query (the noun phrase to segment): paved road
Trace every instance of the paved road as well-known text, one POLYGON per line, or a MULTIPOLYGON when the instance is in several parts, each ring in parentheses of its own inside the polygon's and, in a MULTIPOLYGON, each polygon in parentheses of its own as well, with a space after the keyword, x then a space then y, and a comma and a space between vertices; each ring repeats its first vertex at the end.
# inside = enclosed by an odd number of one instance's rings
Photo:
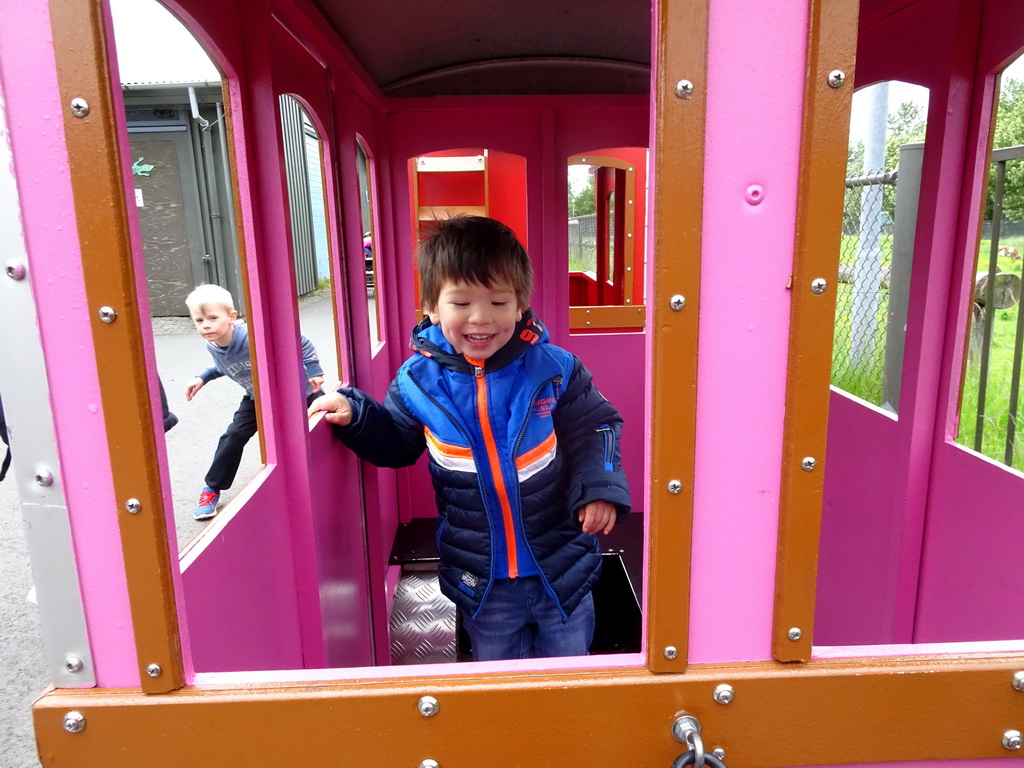
MULTIPOLYGON (((50 683, 44 661, 39 625, 34 606, 25 599, 32 583, 21 514, 14 483, 9 478, 0 484, 0 768, 34 768, 38 766, 31 720, 31 703, 50 683)), ((208 384, 190 403, 184 400, 185 383, 209 364, 209 357, 186 317, 154 320, 154 337, 158 368, 172 410, 179 418, 179 424, 166 434, 167 456, 179 549, 201 531, 204 524, 192 518, 193 507, 203 484, 202 480, 219 435, 228 424, 242 394, 240 387, 224 377, 208 384)), ((329 379, 337 380, 337 360, 330 303, 326 295, 300 301, 300 319, 302 330, 316 346, 329 379)), ((258 438, 248 444, 234 487, 223 494, 222 501, 227 502, 258 470, 261 464, 258 438)))

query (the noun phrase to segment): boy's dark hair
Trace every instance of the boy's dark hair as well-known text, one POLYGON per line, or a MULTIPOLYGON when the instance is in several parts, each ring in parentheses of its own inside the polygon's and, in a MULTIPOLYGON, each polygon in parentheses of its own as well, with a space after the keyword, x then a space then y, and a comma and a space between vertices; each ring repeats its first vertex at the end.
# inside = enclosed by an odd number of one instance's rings
POLYGON ((437 222, 431 232, 420 244, 417 255, 423 309, 435 311, 443 284, 447 281, 458 283, 473 283, 488 287, 500 282, 507 282, 514 292, 520 308, 528 308, 532 289, 533 271, 528 254, 511 229, 497 220, 485 217, 457 215, 437 222))

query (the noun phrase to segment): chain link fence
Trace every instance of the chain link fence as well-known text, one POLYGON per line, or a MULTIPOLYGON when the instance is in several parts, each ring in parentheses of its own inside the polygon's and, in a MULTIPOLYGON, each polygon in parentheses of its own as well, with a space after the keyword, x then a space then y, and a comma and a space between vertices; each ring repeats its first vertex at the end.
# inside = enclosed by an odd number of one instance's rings
POLYGON ((597 251, 596 214, 589 214, 570 218, 568 222, 569 228, 569 271, 587 271, 596 273, 597 267, 597 251))
POLYGON ((833 385, 876 405, 882 405, 885 368, 886 328, 889 309, 889 281, 892 259, 897 176, 895 171, 878 170, 847 178, 844 204, 831 379, 833 385))

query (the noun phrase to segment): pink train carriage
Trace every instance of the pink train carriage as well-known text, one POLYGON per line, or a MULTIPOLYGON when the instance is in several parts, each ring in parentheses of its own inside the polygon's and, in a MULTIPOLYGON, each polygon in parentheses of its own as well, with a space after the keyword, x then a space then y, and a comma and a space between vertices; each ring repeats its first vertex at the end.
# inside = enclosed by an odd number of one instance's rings
POLYGON ((194 541, 176 541, 159 410, 150 299, 109 7, 98 0, 7 0, 0 32, 3 133, 4 357, 0 386, 16 437, 15 476, 23 506, 52 684, 33 708, 43 765, 279 765, 357 762, 367 765, 668 765, 688 747, 734 768, 1015 758, 1024 728, 1024 569, 1020 565, 1024 475, 957 441, 976 259, 983 223, 999 72, 1024 49, 1024 5, 1002 0, 821 0, 776 4, 739 0, 498 4, 267 0, 255 3, 166 2, 222 71, 229 211, 240 252, 237 288, 251 318, 263 467, 194 541), (337 448, 326 425, 297 408, 297 217, 281 130, 282 94, 297 101, 318 139, 340 378, 380 395, 407 352, 405 340, 418 310, 411 250, 423 228, 448 210, 480 212, 508 221, 529 248, 539 277, 534 306, 561 344, 580 356, 627 419, 624 453, 637 504, 625 538, 608 544, 608 644, 586 657, 528 662, 393 664, 391 619, 402 578, 431 569, 416 547, 434 512, 421 467, 379 471, 337 448), (873 403, 830 385, 852 90, 888 80, 928 88, 927 130, 917 180, 902 167, 902 190, 916 184, 902 323, 898 405, 873 403), (590 167, 595 187, 593 261, 572 261, 568 167, 590 167))

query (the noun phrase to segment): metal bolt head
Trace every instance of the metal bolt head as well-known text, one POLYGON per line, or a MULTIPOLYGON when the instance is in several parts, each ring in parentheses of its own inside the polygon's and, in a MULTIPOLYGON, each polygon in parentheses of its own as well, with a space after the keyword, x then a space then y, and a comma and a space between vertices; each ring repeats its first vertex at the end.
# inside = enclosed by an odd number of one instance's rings
POLYGON ((66 731, 70 733, 78 733, 85 729, 86 724, 84 716, 79 711, 70 711, 63 717, 63 726, 66 731))
POLYGON ((1024 744, 1024 738, 1019 730, 1008 730, 1004 732, 1002 739, 1002 746, 1008 750, 1020 750, 1024 744))
POLYGON ((685 306, 686 302, 685 297, 679 294, 676 294, 671 297, 669 302, 671 310, 678 311, 682 310, 685 306))
POLYGON ((419 768, 439 768, 439 764, 436 760, 430 759, 425 759, 419 764, 419 768))
POLYGON ((439 703, 433 696, 422 696, 417 703, 417 708, 421 715, 425 717, 431 717, 437 714, 439 710, 439 703))
POLYGON ((717 703, 725 705, 729 704, 735 698, 735 692, 733 687, 728 684, 720 684, 714 689, 713 698, 717 703))
POLYGON ((162 673, 162 669, 157 663, 152 663, 147 666, 146 671, 149 676, 154 678, 159 677, 162 673))
POLYGON ((117 312, 112 307, 104 306, 99 309, 98 314, 102 322, 109 324, 114 322, 117 317, 117 312))
POLYGON ((84 663, 80 657, 73 655, 68 655, 65 659, 64 666, 65 670, 70 673, 76 673, 81 671, 84 667, 84 663))
POLYGON ((26 272, 26 268, 23 264, 12 259, 5 264, 5 272, 9 278, 18 281, 24 279, 26 272))
POLYGON ((680 480, 670 480, 667 485, 667 489, 669 493, 674 495, 679 494, 682 490, 683 486, 680 480))
POLYGON ((811 292, 816 295, 821 295, 827 290, 827 281, 823 278, 815 278, 810 285, 811 292))
POLYGON ((787 633, 787 637, 792 641, 797 641, 801 639, 802 635, 802 630, 797 627, 791 627, 787 633))
POLYGON ((678 742, 684 744, 689 744, 690 740, 691 734, 695 733, 699 735, 702 729, 700 722, 697 718, 691 715, 682 715, 673 722, 672 729, 673 738, 678 742))
POLYGON ((678 649, 674 646, 667 646, 664 650, 664 654, 665 658, 669 660, 673 660, 677 658, 678 654, 678 649))
POLYGON ((724 761, 726 757, 726 752, 722 747, 717 747, 712 750, 712 754, 717 758, 722 761, 724 761))
POLYGON ((682 79, 676 84, 675 91, 676 96, 681 99, 689 99, 693 96, 694 87, 693 83, 686 79, 682 79))
POLYGON ((827 81, 830 87, 835 88, 839 88, 844 84, 846 77, 845 73, 841 70, 836 69, 830 72, 827 77, 827 81))
POLYGON ((817 464, 817 460, 814 457, 808 456, 802 459, 801 464, 802 469, 807 472, 811 472, 815 469, 817 464))
POLYGON ((48 487, 53 485, 54 479, 53 473, 44 468, 40 468, 35 472, 34 479, 37 485, 44 487, 48 487))
POLYGON ((90 111, 90 107, 86 101, 86 100, 80 97, 75 97, 70 101, 70 106, 72 113, 75 117, 82 118, 88 115, 90 111))
POLYGON ((1014 674, 1012 681, 1012 687, 1019 691, 1024 691, 1024 671, 1019 671, 1014 674))
POLYGON ((141 503, 138 499, 134 498, 129 498, 125 503, 125 510, 131 514, 137 514, 141 511, 142 507, 141 503))

